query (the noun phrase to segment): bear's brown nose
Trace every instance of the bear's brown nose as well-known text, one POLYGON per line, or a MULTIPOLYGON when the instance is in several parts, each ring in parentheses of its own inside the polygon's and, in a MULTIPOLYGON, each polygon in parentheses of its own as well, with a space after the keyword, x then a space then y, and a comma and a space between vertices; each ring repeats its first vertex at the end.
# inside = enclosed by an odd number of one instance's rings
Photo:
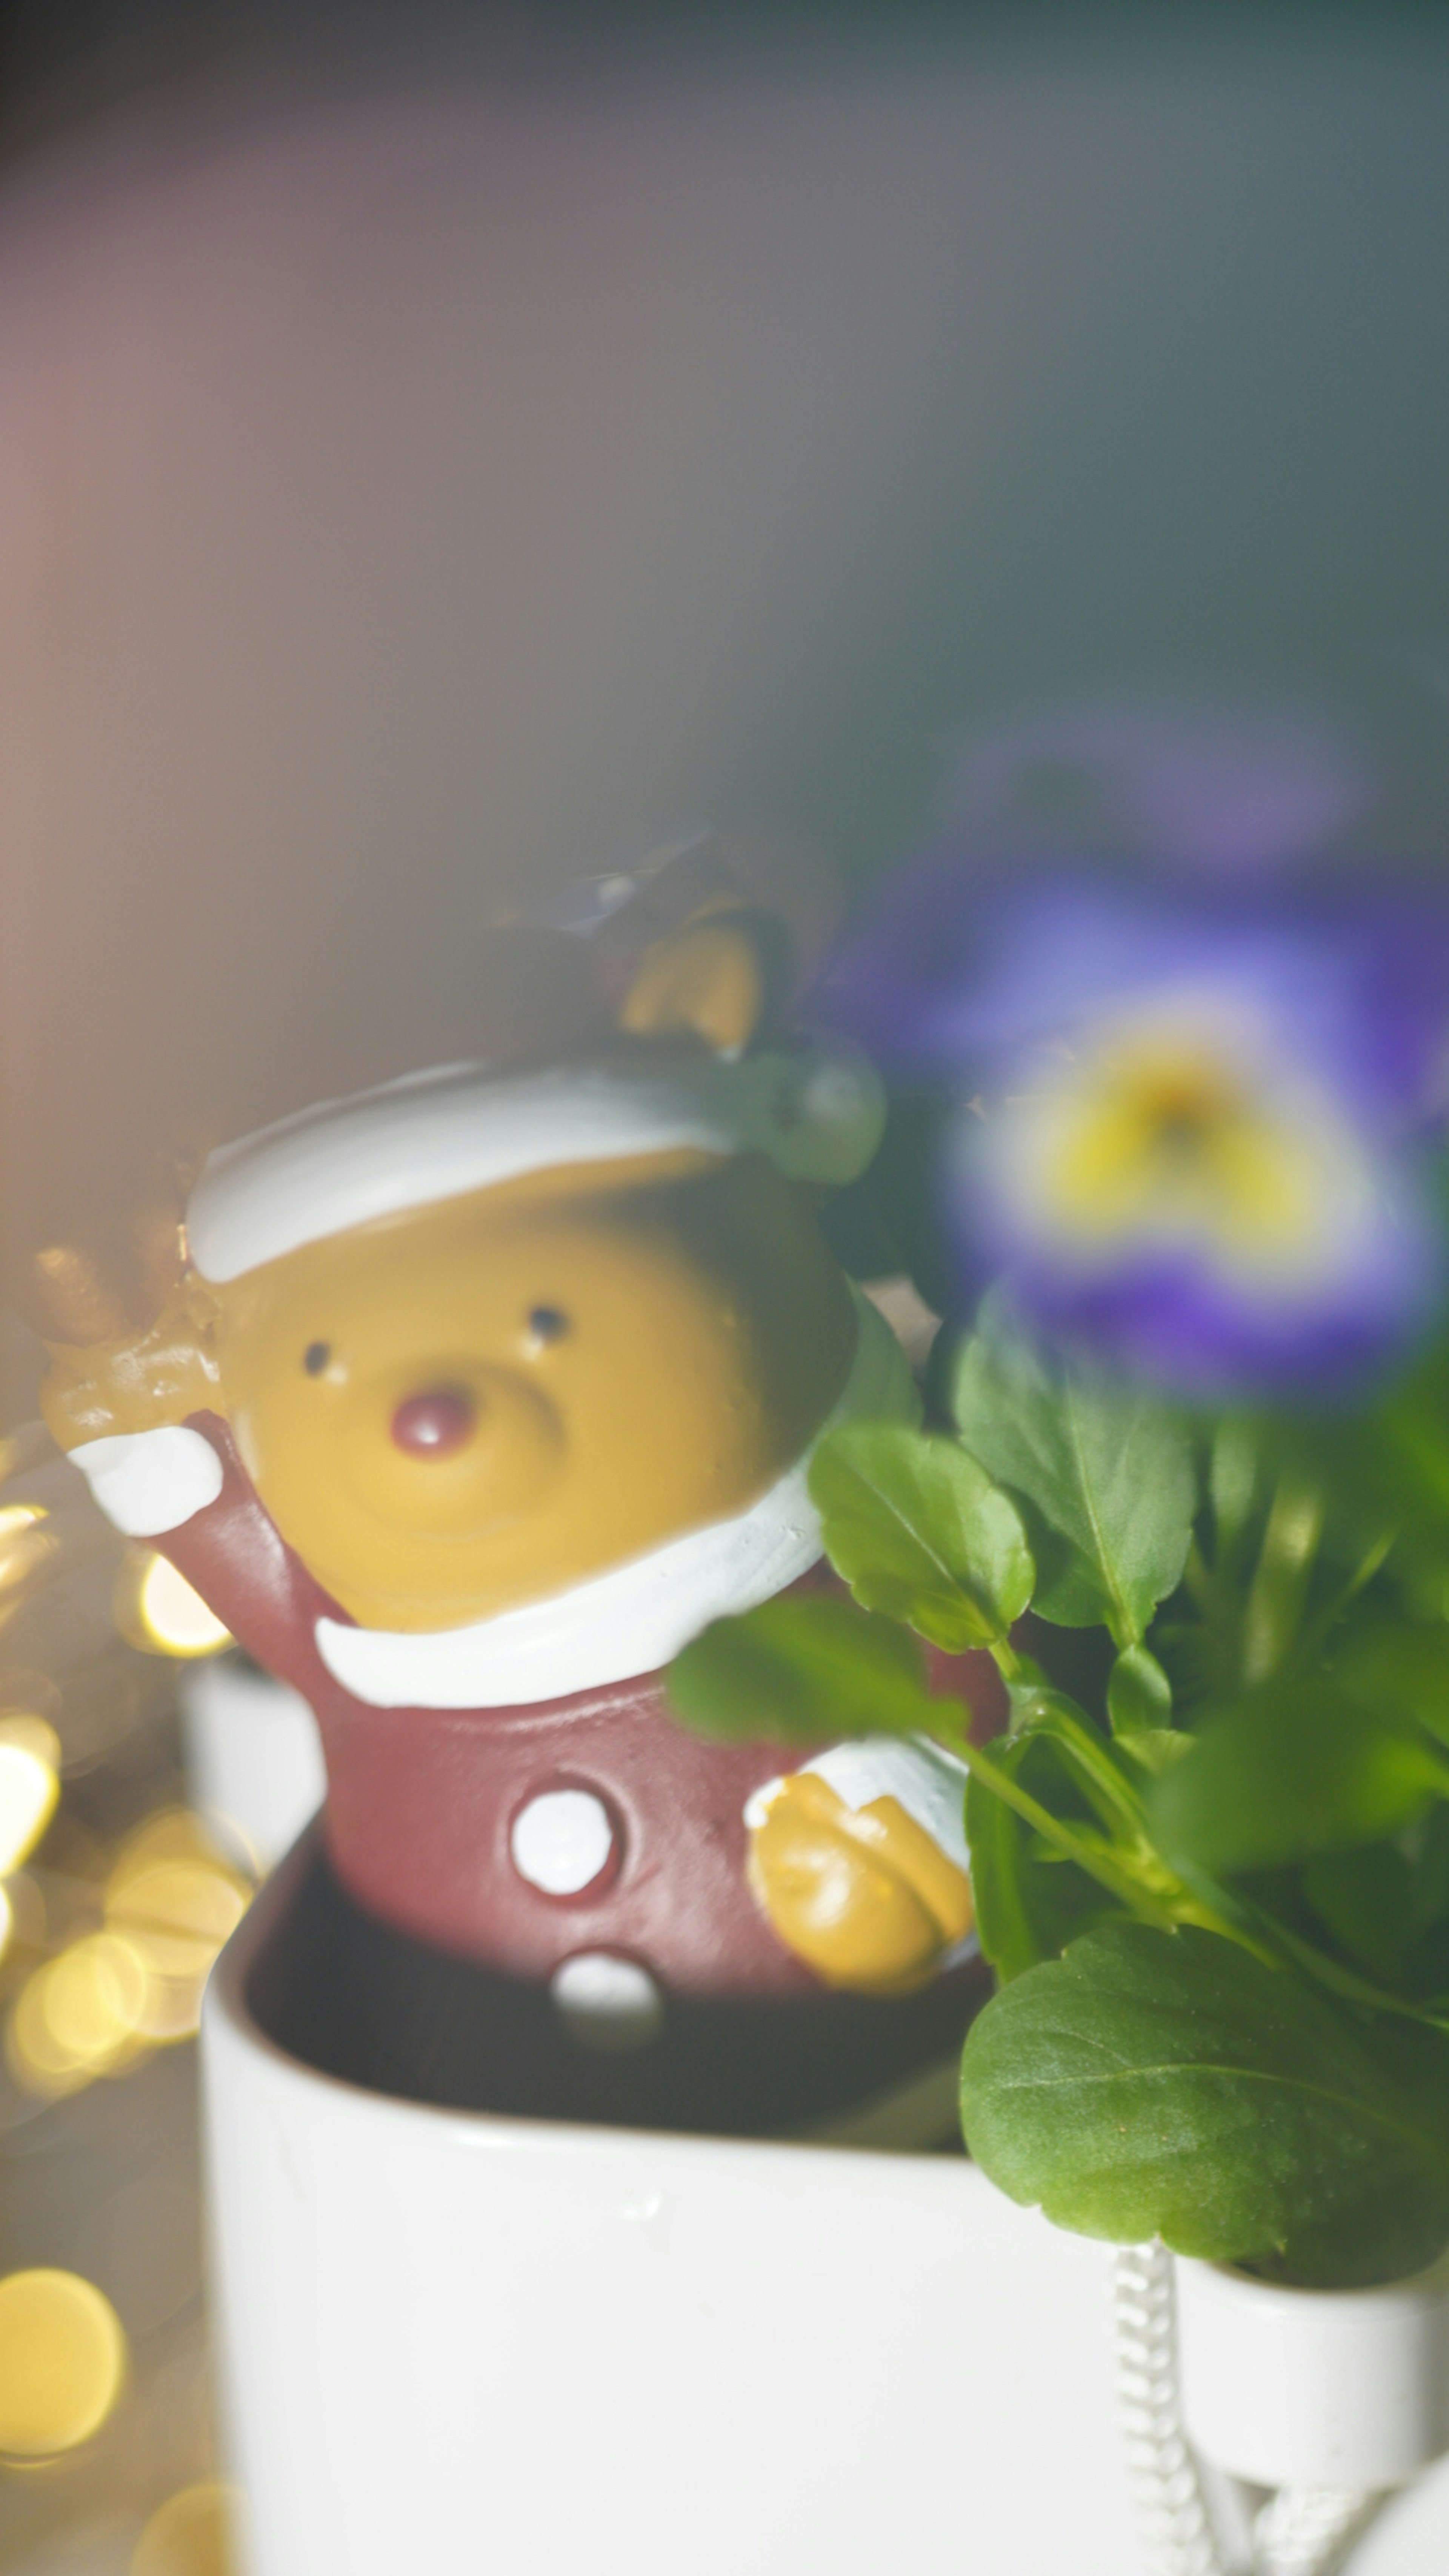
POLYGON ((395 1444, 406 1453, 417 1458, 443 1458, 456 1452, 472 1437, 476 1421, 476 1405, 469 1393, 453 1388, 440 1388, 419 1393, 400 1402, 392 1418, 391 1435, 395 1444))

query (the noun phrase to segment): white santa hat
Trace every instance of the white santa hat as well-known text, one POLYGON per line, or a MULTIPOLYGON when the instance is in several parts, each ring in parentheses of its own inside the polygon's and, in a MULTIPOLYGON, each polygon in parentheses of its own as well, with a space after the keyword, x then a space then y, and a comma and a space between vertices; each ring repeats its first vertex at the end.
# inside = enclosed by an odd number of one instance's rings
POLYGON ((213 1152, 189 1200, 186 1221, 190 1257, 205 1280, 222 1284, 301 1247, 366 1223, 541 1171, 691 1148, 722 1156, 761 1150, 791 1179, 839 1186, 862 1172, 880 1141, 885 1107, 879 1080, 860 1054, 837 1043, 797 1054, 682 1060, 641 1054, 522 1073, 495 1073, 484 1064, 453 1064, 315 1107, 213 1152))

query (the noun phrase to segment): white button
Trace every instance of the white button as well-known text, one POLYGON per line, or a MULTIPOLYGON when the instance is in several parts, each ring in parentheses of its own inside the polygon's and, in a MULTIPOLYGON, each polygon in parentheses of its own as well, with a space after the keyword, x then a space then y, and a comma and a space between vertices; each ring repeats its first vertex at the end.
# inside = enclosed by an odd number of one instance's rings
POLYGON ((607 1952, 579 1953, 563 1962, 551 1980, 551 1997, 570 2033, 579 2043, 602 2054, 623 2054, 644 2046, 656 2037, 664 2019, 664 1998, 654 1978, 642 1963, 607 1952))
POLYGON ((585 1889, 603 1871, 613 1847, 614 1830, 606 1807, 596 1795, 582 1789, 564 1789, 540 1795, 519 1811, 510 1831, 510 1851, 516 1870, 527 1882, 550 1896, 567 1896, 585 1889))

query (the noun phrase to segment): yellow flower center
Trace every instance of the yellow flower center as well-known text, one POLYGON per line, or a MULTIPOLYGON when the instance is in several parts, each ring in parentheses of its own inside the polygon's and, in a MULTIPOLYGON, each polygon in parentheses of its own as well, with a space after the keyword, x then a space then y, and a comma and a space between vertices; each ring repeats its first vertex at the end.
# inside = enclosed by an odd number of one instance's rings
POLYGON ((1364 1212, 1367 1177, 1362 1147, 1321 1091, 1265 1073, 1221 1031, 1165 1028, 1109 1030, 1044 1084, 1011 1102, 998 1148, 1008 1191, 1037 1220, 1071 1238, 1088 1257, 1129 1240, 1207 1252, 1226 1266, 1279 1282, 1320 1264, 1345 1226, 1355 1226, 1364 1212))

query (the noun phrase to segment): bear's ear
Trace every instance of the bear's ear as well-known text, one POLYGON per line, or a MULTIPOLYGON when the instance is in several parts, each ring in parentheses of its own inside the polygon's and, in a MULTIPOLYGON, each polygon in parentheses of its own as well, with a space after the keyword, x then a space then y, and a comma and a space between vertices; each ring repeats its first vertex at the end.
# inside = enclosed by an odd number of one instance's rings
POLYGON ((44 1341, 76 1347, 118 1341, 146 1331, 163 1307, 185 1268, 180 1231, 182 1192, 157 1188, 122 1218, 79 1230, 69 1239, 41 1247, 17 1279, 13 1302, 29 1325, 44 1341))
POLYGON ((767 1004, 767 974, 752 919, 734 910, 706 905, 645 948, 619 1007, 619 1026, 628 1034, 641 1037, 693 1036, 714 1053, 727 1057, 739 1056, 754 1034, 767 1004))

